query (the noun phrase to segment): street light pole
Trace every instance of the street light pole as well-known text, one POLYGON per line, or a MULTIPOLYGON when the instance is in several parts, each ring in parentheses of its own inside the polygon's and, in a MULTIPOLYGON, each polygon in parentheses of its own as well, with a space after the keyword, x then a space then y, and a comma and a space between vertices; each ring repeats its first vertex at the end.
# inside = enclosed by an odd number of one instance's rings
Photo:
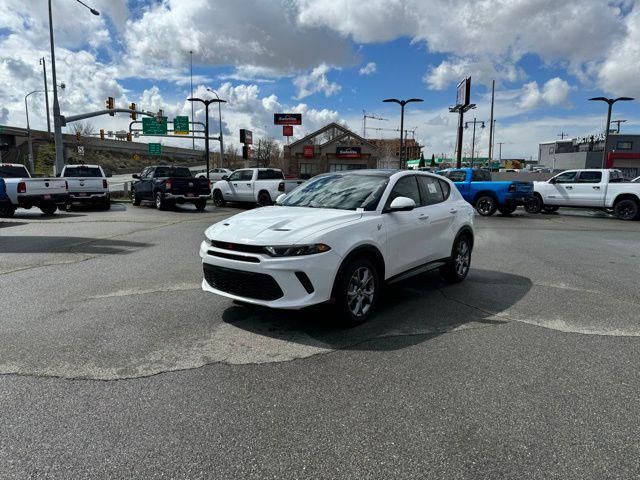
POLYGON ((211 103, 217 103, 226 102, 225 100, 215 99, 208 99, 206 100, 192 97, 187 100, 193 102, 199 101, 205 105, 205 149, 206 171, 207 179, 210 180, 210 175, 209 142, 209 112, 208 108, 211 103))
POLYGON ((49 139, 51 136, 51 132, 50 115, 49 108, 48 89, 46 71, 45 57, 41 57, 41 63, 43 67, 44 88, 45 96, 46 110, 47 124, 47 128, 49 139))
POLYGON ((474 116, 473 122, 465 122, 465 124, 464 128, 467 129, 469 124, 473 124, 472 144, 471 159, 471 166, 472 168, 474 163, 475 147, 475 140, 476 124, 481 124, 481 128, 485 128, 485 122, 483 121, 478 121, 474 116))
MULTIPOLYGON (((62 133, 62 123, 59 104, 58 100, 55 61, 55 54, 52 12, 52 0, 48 0, 49 31, 52 69, 53 91, 53 97, 54 134, 55 150, 55 162, 54 173, 60 173, 64 165, 64 151, 62 133)), ((95 15, 99 15, 98 11, 89 7, 80 0, 75 0, 79 3, 86 7, 95 15)))
POLYGON ((222 129, 221 110, 221 103, 225 101, 219 99, 218 93, 208 87, 207 90, 215 95, 218 101, 219 113, 219 132, 220 154, 220 167, 226 167, 224 160, 224 152, 223 133, 222 129))
POLYGON ((393 98, 389 98, 382 101, 385 102, 390 103, 390 102, 399 104, 401 108, 400 136, 400 149, 399 168, 401 169, 405 168, 404 161, 404 143, 403 138, 404 130, 403 126, 404 118, 404 108, 406 104, 413 102, 423 102, 423 99, 417 98, 412 98, 408 100, 401 100, 393 98))
POLYGON ((589 101, 602 101, 608 103, 607 119, 605 127, 605 136, 603 152, 602 165, 602 169, 606 168, 606 163, 608 147, 609 129, 610 129, 612 110, 613 104, 619 101, 631 101, 635 98, 627 97, 619 97, 614 99, 610 98, 602 97, 594 97, 589 99, 589 101))
MULTIPOLYGON (((190 73, 191 93, 191 97, 193 97, 193 51, 191 50, 189 51, 190 55, 190 73)), ((191 106, 191 120, 192 124, 195 120, 194 113, 194 104, 192 101, 191 106)), ((192 149, 195 150, 195 132, 193 129, 193 125, 192 127, 192 149)))
POLYGON ((30 169, 30 173, 33 174, 34 172, 34 168, 33 149, 31 133, 30 126, 28 111, 28 106, 27 99, 31 94, 39 92, 36 90, 26 94, 24 100, 25 104, 26 120, 27 126, 28 148, 29 163, 30 169))

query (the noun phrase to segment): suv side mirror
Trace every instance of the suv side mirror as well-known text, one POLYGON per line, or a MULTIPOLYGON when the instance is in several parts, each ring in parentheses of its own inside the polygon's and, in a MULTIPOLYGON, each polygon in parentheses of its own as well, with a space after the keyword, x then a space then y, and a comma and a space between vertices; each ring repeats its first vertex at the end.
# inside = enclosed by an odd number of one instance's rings
POLYGON ((227 175, 223 175, 221 178, 221 180, 228 181, 229 177, 227 175))
POLYGON ((551 178, 549 181, 550 184, 554 184, 558 182, 557 181, 556 178, 551 178))
POLYGON ((391 203, 387 211, 395 212, 400 211, 409 211, 413 210, 416 206, 415 201, 407 197, 396 197, 391 203))
POLYGON ((140 179, 140 175, 138 174, 134 174, 133 173, 132 178, 136 179, 140 179))

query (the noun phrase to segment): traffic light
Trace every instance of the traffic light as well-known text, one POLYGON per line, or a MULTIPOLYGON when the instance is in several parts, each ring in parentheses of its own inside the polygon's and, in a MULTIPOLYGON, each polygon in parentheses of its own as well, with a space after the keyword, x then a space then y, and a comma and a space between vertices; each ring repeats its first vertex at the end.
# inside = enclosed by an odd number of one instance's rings
MULTIPOLYGON (((113 110, 115 107, 115 102, 113 97, 108 97, 107 101, 106 102, 106 108, 109 110, 113 110)), ((115 112, 110 112, 109 114, 110 116, 114 116, 115 114, 115 112)))
POLYGON ((77 141, 80 141, 81 139, 81 133, 80 131, 76 131, 76 137, 77 141))
POLYGON ((100 139, 103 140, 104 140, 105 134, 104 129, 100 129, 100 139))
POLYGON ((131 132, 127 132, 126 136, 126 140, 130 142, 132 141, 132 137, 131 132))
POLYGON ((135 121, 137 118, 137 113, 135 112, 136 108, 136 104, 135 103, 131 103, 129 107, 129 109, 135 111, 130 113, 130 118, 135 121))

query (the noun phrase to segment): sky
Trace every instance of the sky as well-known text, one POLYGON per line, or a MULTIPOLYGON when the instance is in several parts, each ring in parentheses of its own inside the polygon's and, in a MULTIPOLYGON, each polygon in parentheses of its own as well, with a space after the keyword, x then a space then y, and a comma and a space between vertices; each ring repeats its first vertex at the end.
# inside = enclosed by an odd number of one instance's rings
MULTIPOLYGON (((177 115, 190 115, 190 61, 193 57, 194 96, 211 99, 210 88, 227 101, 223 108, 223 127, 226 143, 239 146, 239 128, 252 129, 255 139, 267 136, 283 142, 281 127, 273 125, 273 113, 302 113, 303 125, 293 129, 297 139, 332 121, 341 121, 361 135, 363 111, 387 120, 367 120, 367 126, 391 130, 367 130, 366 137, 398 136, 399 106, 381 102, 386 98, 422 98, 425 102, 408 105, 405 114, 405 129, 414 130, 426 156, 454 153, 457 117, 448 110, 455 102, 456 86, 466 75, 472 78, 471 101, 478 105, 464 119, 485 121, 487 128, 477 128, 476 155, 487 155, 491 81, 496 80, 495 142, 503 142, 502 158, 537 157, 538 143, 555 139, 562 132, 574 137, 604 132, 606 104, 586 101, 593 96, 640 96, 640 1, 630 0, 278 0, 89 0, 84 2, 101 12, 96 17, 75 0, 53 0, 57 79, 67 86, 59 95, 62 114, 70 115, 103 109, 106 98, 113 95, 119 108, 135 102, 139 109, 155 111, 161 108, 170 119, 177 115)), ((47 6, 46 0, 0 0, 0 124, 26 126, 24 95, 43 86, 40 58, 45 56, 51 85, 47 6)), ((626 119, 621 131, 640 133, 640 102, 616 103, 613 118, 626 119)), ((43 94, 29 96, 30 120, 32 128, 46 129, 43 94)), ((93 118, 93 127, 108 130, 128 129, 130 120, 126 114, 93 118)), ((163 138, 163 143, 190 147, 190 140, 163 138)), ((217 134, 217 112, 213 112, 211 132, 217 134)), ((465 150, 469 149, 471 129, 465 131, 465 150)), ((197 106, 196 120, 203 121, 204 111, 197 106)))

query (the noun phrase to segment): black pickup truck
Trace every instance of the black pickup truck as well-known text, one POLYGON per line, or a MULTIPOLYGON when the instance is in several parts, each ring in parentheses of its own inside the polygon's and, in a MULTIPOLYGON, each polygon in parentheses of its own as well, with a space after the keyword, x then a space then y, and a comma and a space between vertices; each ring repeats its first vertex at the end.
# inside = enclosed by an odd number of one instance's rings
POLYGON ((206 202, 211 193, 211 185, 208 179, 195 178, 187 167, 171 166, 151 166, 146 168, 139 174, 134 174, 133 178, 137 180, 133 182, 131 192, 133 205, 138 206, 141 202, 146 200, 153 201, 157 209, 161 210, 174 206, 179 203, 193 203, 197 210, 205 210, 206 202))

